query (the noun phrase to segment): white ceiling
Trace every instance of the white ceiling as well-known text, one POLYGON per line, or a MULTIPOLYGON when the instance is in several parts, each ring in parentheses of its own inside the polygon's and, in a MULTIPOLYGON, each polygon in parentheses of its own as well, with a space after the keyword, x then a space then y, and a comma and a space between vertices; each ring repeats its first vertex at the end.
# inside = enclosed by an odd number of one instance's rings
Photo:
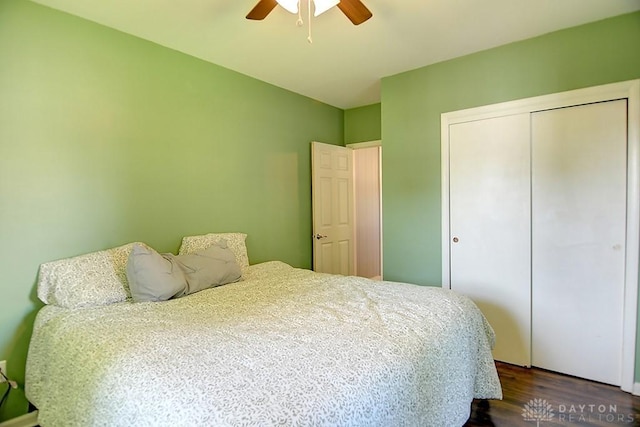
MULTIPOLYGON (((307 20, 302 28, 295 25, 297 17, 277 6, 264 21, 249 21, 244 18, 258 0, 34 0, 39 3, 101 24, 228 68, 340 108, 350 108, 380 102, 380 82, 383 77, 515 41, 640 9, 640 0, 362 0, 374 15, 370 20, 355 27, 336 7, 311 21, 313 44, 307 42, 307 20)), ((302 0, 303 10, 306 16, 306 0, 302 0)))

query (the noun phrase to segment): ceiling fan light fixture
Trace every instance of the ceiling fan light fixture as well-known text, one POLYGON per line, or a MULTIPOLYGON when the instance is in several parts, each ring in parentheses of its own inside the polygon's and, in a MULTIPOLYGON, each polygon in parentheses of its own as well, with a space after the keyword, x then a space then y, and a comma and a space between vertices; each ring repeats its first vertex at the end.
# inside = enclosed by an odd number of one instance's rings
MULTIPOLYGON (((369 19, 373 16, 370 10, 363 4, 361 0, 314 0, 315 16, 317 16, 334 6, 338 7, 354 25, 360 25, 369 19)), ((289 12, 299 14, 297 24, 301 26, 302 22, 300 4, 300 0, 258 0, 258 2, 245 18, 252 20, 262 20, 279 4, 289 12)), ((309 17, 311 18, 311 0, 307 0, 309 17)))
POLYGON ((276 0, 278 4, 291 13, 298 13, 299 0, 276 0))
POLYGON ((331 8, 337 5, 341 1, 339 0, 314 0, 314 16, 316 17, 325 12, 331 8))

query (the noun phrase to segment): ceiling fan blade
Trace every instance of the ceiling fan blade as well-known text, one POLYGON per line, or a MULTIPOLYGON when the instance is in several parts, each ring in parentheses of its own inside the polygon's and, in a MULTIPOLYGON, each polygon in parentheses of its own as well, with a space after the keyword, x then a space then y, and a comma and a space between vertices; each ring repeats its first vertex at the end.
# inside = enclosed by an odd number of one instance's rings
POLYGON ((354 25, 359 25, 367 20, 372 17, 372 14, 366 6, 359 0, 341 0, 338 6, 343 13, 349 18, 354 25))
POLYGON ((255 20, 262 20, 274 9, 277 4, 276 0, 260 0, 252 10, 247 14, 246 19, 255 20))

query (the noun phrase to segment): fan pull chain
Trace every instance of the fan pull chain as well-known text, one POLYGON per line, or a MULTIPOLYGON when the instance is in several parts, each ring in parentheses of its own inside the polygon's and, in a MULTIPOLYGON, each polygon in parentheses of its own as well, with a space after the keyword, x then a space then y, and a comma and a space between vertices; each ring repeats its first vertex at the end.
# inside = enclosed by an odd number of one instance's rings
POLYGON ((311 45, 313 42, 311 32, 311 1, 313 0, 308 0, 308 36, 307 40, 311 45))
POLYGON ((302 14, 300 0, 298 3, 298 18, 296 22, 296 25, 299 27, 303 25, 302 14))
MULTIPOLYGON (((308 0, 307 8, 308 14, 308 35, 307 40, 311 45, 313 42, 312 38, 311 23, 311 4, 312 0, 308 0)), ((298 18, 296 22, 296 26, 301 27, 304 23, 303 19, 302 18, 301 1, 299 0, 298 3, 298 18)))

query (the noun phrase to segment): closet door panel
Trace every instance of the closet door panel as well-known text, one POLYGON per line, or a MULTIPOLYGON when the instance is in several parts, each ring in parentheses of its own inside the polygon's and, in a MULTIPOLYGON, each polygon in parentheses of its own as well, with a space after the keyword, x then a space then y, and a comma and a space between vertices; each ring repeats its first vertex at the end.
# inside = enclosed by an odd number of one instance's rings
POLYGON ((493 356, 498 360, 525 366, 530 365, 530 156, 530 113, 450 125, 449 131, 450 227, 450 277, 451 289, 471 297, 485 315, 496 332, 496 344, 493 356))
POLYGON ((533 113, 532 121, 532 361, 535 366, 616 385, 620 384, 625 254, 627 107, 625 100, 620 100, 533 113))

